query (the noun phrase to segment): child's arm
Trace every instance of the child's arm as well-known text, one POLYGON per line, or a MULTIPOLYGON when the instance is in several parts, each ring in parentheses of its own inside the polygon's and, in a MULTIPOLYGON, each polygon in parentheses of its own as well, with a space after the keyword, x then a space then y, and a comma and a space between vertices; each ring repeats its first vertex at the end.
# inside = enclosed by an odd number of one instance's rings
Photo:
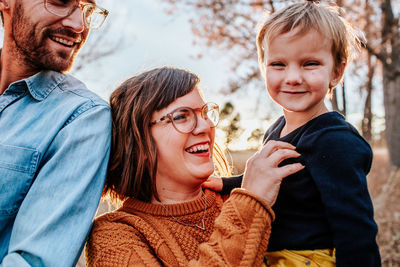
POLYGON ((317 137, 311 144, 311 156, 307 157, 306 165, 310 172, 321 194, 321 198, 326 208, 327 217, 333 232, 333 238, 336 254, 337 266, 381 266, 379 251, 376 241, 377 227, 373 217, 373 207, 368 191, 366 177, 371 167, 372 153, 370 146, 360 137, 349 131, 329 131, 317 137))
POLYGON ((222 178, 223 188, 222 186, 221 194, 224 195, 230 194, 230 193, 234 188, 238 188, 241 187, 242 180, 243 178, 243 174, 241 174, 241 175, 229 177, 230 178, 222 178))

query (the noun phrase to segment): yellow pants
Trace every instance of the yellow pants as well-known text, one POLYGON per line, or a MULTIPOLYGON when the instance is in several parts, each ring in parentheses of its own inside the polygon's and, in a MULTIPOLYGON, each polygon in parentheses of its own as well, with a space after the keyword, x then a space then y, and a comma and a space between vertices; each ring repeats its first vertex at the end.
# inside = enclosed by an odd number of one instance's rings
POLYGON ((321 267, 332 267, 336 266, 335 249, 318 249, 316 250, 284 250, 272 252, 266 252, 265 257, 265 263, 262 265, 265 267, 298 267, 302 266, 321 267))

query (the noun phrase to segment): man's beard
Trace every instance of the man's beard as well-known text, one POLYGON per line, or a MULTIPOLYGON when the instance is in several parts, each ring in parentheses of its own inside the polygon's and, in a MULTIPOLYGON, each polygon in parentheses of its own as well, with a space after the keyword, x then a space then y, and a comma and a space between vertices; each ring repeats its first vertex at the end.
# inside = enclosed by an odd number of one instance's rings
POLYGON ((46 43, 51 35, 55 33, 58 33, 75 38, 78 34, 61 27, 56 29, 46 28, 42 30, 37 28, 39 24, 33 24, 29 19, 24 16, 24 9, 22 6, 21 1, 17 1, 12 20, 12 38, 15 44, 17 51, 17 56, 21 58, 29 67, 37 71, 46 70, 52 70, 60 72, 68 72, 72 67, 76 56, 80 48, 82 47, 84 40, 80 43, 78 47, 74 50, 73 54, 63 52, 62 50, 56 51, 47 45, 46 43))

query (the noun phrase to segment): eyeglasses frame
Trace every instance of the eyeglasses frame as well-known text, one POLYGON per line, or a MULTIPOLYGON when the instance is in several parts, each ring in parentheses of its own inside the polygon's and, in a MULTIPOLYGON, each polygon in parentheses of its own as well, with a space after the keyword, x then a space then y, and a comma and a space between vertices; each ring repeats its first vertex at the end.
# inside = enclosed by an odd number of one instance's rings
POLYGON ((108 10, 96 4, 90 3, 84 2, 86 3, 81 3, 80 0, 76 0, 76 4, 71 8, 70 12, 65 15, 60 15, 51 11, 48 7, 48 0, 44 0, 43 4, 44 4, 45 9, 50 13, 59 17, 65 18, 71 15, 76 9, 76 8, 80 8, 83 11, 86 6, 91 6, 95 8, 96 9, 97 8, 101 10, 101 15, 103 15, 103 19, 101 23, 96 27, 91 27, 91 25, 87 23, 85 16, 85 13, 83 12, 82 13, 84 24, 87 29, 99 29, 103 24, 109 14, 108 10))
MULTIPOLYGON (((219 105, 213 102, 207 102, 200 108, 192 109, 194 108, 184 106, 180 107, 179 107, 175 109, 169 113, 161 117, 160 119, 150 122, 150 127, 158 123, 167 120, 165 119, 169 119, 175 129, 176 130, 181 133, 191 133, 197 127, 198 119, 197 115, 196 114, 197 111, 201 111, 201 115, 204 120, 210 119, 204 111, 205 107, 211 104, 215 105, 216 108, 219 114, 219 105), (187 109, 192 110, 195 115, 195 123, 193 124, 193 128, 189 131, 188 132, 184 132, 176 128, 175 123, 174 124, 172 114, 177 111, 182 109, 187 109)), ((210 128, 214 128, 218 125, 219 121, 219 117, 217 123, 213 126, 210 128)))

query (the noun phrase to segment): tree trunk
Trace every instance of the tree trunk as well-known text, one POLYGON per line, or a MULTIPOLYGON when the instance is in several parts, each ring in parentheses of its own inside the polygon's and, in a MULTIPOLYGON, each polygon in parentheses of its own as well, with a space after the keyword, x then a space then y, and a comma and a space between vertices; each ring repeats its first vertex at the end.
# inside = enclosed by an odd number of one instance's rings
POLYGON ((390 164, 396 166, 394 167, 400 168, 400 90, 399 86, 400 84, 400 77, 399 73, 391 69, 387 69, 390 66, 384 65, 383 68, 384 102, 385 110, 385 116, 386 128, 385 132, 386 136, 386 140, 389 153, 390 164))
POLYGON ((382 0, 381 4, 383 25, 382 32, 382 44, 384 57, 383 58, 383 76, 384 96, 385 116, 386 130, 385 130, 387 145, 389 153, 389 160, 391 165, 397 168, 400 168, 400 56, 400 31, 398 25, 399 17, 395 18, 390 0, 382 0))
POLYGON ((332 94, 330 100, 332 107, 333 110, 336 111, 340 112, 338 105, 337 92, 335 88, 332 92, 332 94))
POLYGON ((342 102, 343 106, 341 112, 346 118, 347 113, 346 104, 346 93, 345 95, 346 90, 345 90, 346 88, 346 84, 344 79, 343 78, 342 87, 342 102))
POLYGON ((345 116, 346 116, 346 100, 345 89, 345 85, 344 80, 341 87, 342 91, 342 108, 339 108, 339 104, 337 91, 336 87, 332 92, 332 96, 331 94, 330 101, 332 106, 332 110, 337 111, 345 116))
POLYGON ((364 114, 362 122, 362 134, 365 139, 369 142, 371 142, 372 138, 372 109, 371 98, 373 86, 372 84, 374 73, 374 64, 372 64, 372 56, 369 52, 368 55, 368 73, 367 80, 365 88, 367 93, 366 99, 364 107, 364 114))

